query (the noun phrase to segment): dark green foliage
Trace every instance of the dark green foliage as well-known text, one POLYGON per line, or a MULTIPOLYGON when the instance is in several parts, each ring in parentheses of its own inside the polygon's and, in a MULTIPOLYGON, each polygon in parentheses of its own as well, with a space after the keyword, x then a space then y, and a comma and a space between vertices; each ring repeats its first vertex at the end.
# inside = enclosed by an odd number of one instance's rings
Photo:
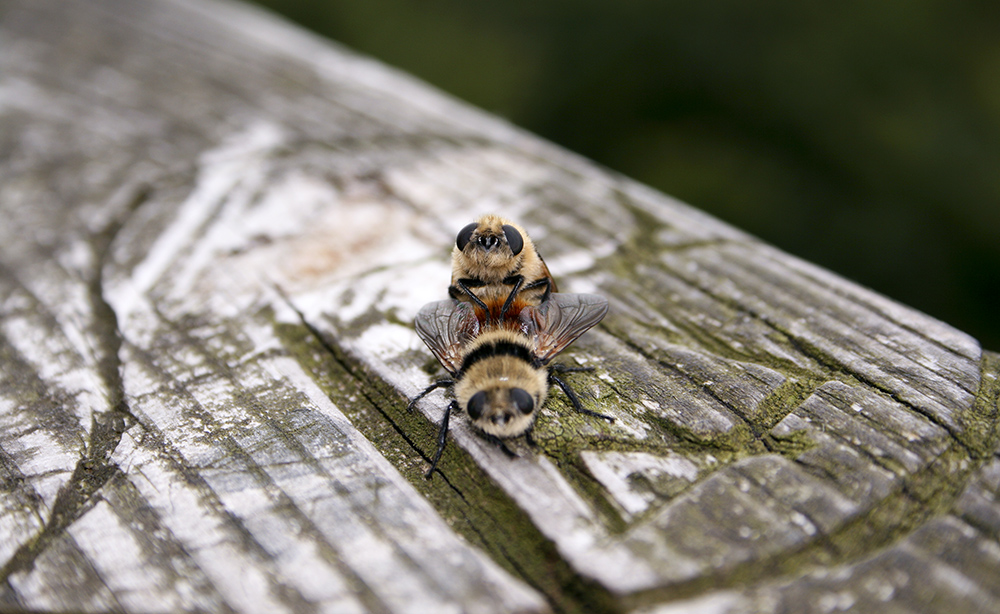
POLYGON ((568 1, 455 2, 446 0, 343 2, 316 0, 257 0, 308 27, 405 70, 543 136, 712 213, 784 249, 854 279, 969 332, 989 348, 1000 348, 1000 320, 994 317, 1000 275, 1000 7, 987 2, 930 0, 822 3, 778 2, 616 2, 568 1))

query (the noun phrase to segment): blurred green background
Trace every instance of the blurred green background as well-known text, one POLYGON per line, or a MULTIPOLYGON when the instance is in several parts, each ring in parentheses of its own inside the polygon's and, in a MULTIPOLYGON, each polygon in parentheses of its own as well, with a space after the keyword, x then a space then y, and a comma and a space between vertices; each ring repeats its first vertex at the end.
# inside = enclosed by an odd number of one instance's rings
POLYGON ((311 29, 408 72, 542 136, 711 213, 767 241, 941 319, 977 337, 987 349, 1000 350, 1000 240, 1000 3, 993 0, 740 1, 568 0, 369 0, 361 2, 310 0, 256 0, 311 29))

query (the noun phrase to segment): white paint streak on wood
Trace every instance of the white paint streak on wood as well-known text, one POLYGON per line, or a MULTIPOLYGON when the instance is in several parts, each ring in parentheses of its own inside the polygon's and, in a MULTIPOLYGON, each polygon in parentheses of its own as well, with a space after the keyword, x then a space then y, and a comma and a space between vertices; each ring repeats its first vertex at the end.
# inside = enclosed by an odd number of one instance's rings
MULTIPOLYGON (((460 544, 440 517, 378 452, 370 442, 363 438, 299 365, 289 359, 277 359, 271 362, 271 368, 305 393, 311 402, 341 428, 350 441, 350 447, 360 458, 336 459, 339 472, 348 471, 344 479, 356 480, 366 474, 381 476, 379 480, 366 488, 360 483, 349 491, 356 497, 366 497, 366 490, 373 498, 363 506, 377 515, 378 508, 384 508, 384 513, 396 517, 398 522, 389 524, 384 527, 407 553, 407 557, 417 563, 422 573, 432 576, 440 589, 448 585, 448 592, 475 594, 481 589, 475 583, 483 583, 493 588, 502 608, 511 611, 541 608, 542 603, 538 595, 520 583, 512 583, 502 571, 477 551, 467 549, 460 544), (414 548, 406 535, 420 535, 420 548, 414 548), (474 577, 474 584, 461 586, 474 577)), ((375 558, 371 572, 390 573, 392 578, 376 578, 370 585, 384 587, 402 583, 405 564, 386 566, 384 559, 375 558)), ((418 612, 433 606, 448 609, 447 603, 433 603, 430 594, 421 602, 414 601, 413 595, 401 590, 399 607, 418 612)), ((372 550, 369 544, 343 547, 344 558, 350 559, 362 553, 367 557, 372 550)), ((330 526, 328 537, 335 540, 345 528, 341 522, 330 526)), ((488 606, 480 605, 474 600, 463 600, 471 610, 489 610, 488 606)))
MULTIPOLYGON (((60 392, 72 398, 74 402, 63 404, 62 411, 73 414, 82 430, 88 429, 92 413, 105 411, 108 407, 105 387, 95 369, 94 340, 89 335, 87 318, 90 310, 85 297, 81 297, 79 292, 58 295, 54 292, 50 304, 40 304, 35 296, 28 296, 23 288, 15 288, 2 283, 3 290, 10 292, 3 306, 4 317, 0 323, 0 332, 17 352, 20 359, 26 361, 40 378, 51 383, 52 393, 60 392), (57 330, 53 330, 46 317, 52 317, 58 324, 57 330)), ((68 290, 79 290, 78 283, 69 285, 68 290)), ((32 286, 46 285, 33 280, 32 286)))
POLYGON ((133 440, 127 432, 114 457, 121 467, 127 467, 130 479, 152 508, 158 512, 162 524, 182 543, 202 572, 208 577, 229 606, 245 612, 283 612, 290 611, 273 593, 275 586, 259 563, 254 553, 246 550, 238 529, 211 494, 194 487, 183 476, 176 465, 133 440))
POLYGON ((167 582, 161 570, 149 561, 129 530, 105 501, 101 501, 84 515, 68 532, 105 580, 124 607, 131 610, 145 609, 152 612, 169 612, 185 609, 193 609, 194 603, 184 601, 184 591, 167 582))
POLYGON ((29 503, 31 495, 35 494, 33 487, 28 493, 17 493, 21 496, 16 496, 12 493, 6 493, 4 497, 0 497, 0 560, 8 561, 28 537, 36 534, 43 526, 42 518, 32 507, 29 503))
POLYGON ((658 498, 654 490, 637 490, 633 483, 639 479, 645 480, 647 484, 654 485, 662 479, 674 479, 691 484, 699 477, 699 468, 690 460, 680 455, 670 454, 662 456, 639 452, 631 453, 586 451, 580 454, 588 469, 629 516, 639 514, 648 509, 649 505, 658 498))
POLYGON ((739 612, 745 612, 746 602, 737 591, 717 591, 691 599, 682 600, 664 605, 655 606, 651 608, 638 610, 635 614, 735 614, 739 612))
POLYGON ((214 246, 202 244, 192 244, 191 241, 201 235, 200 231, 241 185, 243 181, 258 177, 260 168, 253 165, 281 142, 281 131, 272 124, 261 123, 248 127, 244 133, 233 135, 230 140, 214 150, 205 153, 202 158, 199 184, 180 207, 175 220, 160 236, 125 284, 110 284, 109 299, 115 305, 120 320, 127 320, 140 301, 182 255, 185 259, 185 283, 180 284, 182 290, 189 290, 191 275, 204 266, 214 246), (186 250, 194 249, 200 257, 192 260, 186 250))

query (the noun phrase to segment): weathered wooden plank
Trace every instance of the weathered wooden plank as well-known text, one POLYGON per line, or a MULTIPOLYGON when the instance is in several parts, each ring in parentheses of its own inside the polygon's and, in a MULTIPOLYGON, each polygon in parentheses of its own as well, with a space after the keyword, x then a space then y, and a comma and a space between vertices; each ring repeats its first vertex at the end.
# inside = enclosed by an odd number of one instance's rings
POLYGON ((961 332, 778 251, 712 218, 463 106, 402 75, 239 5, 182 0, 4 1, 0 2, 0 212, 0 489, 0 604, 37 609, 269 611, 772 611, 978 611, 1000 602, 995 578, 974 563, 1000 551, 996 416, 998 359, 961 332), (445 295, 450 247, 457 229, 487 211, 497 211, 527 226, 563 290, 603 293, 613 306, 606 320, 567 351, 562 361, 595 368, 572 378, 586 406, 617 418, 613 424, 573 413, 559 392, 542 409, 533 448, 518 440, 511 460, 456 416, 438 476, 422 480, 446 399, 434 393, 409 414, 404 406, 439 369, 410 324, 420 306, 445 295))
POLYGON ((1000 560, 1000 551, 993 540, 984 538, 973 529, 950 516, 929 522, 899 544, 854 565, 817 570, 793 582, 770 583, 743 594, 733 591, 721 591, 691 600, 645 610, 651 614, 673 614, 679 612, 712 612, 724 614, 788 611, 811 613, 838 611, 857 611, 913 613, 931 611, 990 612, 1000 606, 1000 585, 997 581, 995 570, 1000 560))
MULTIPOLYGON (((66 216, 35 209, 32 175, 17 168, 24 150, 7 151, 7 186, 26 186, 5 202, 14 222, 5 227, 5 263, 12 278, 4 305, 6 404, 3 448, 18 479, 17 501, 34 502, 34 513, 14 505, 4 519, 14 525, 5 546, 5 601, 27 607, 141 610, 207 609, 269 612, 318 608, 328 611, 518 611, 544 608, 540 597, 459 540, 427 503, 353 427, 296 363, 286 358, 267 318, 260 329, 225 317, 259 312, 252 299, 233 303, 223 294, 192 310, 159 300, 166 292, 157 279, 172 267, 184 291, 220 247, 200 248, 196 243, 213 222, 231 223, 217 207, 238 192, 248 198, 265 183, 242 175, 277 143, 272 125, 259 124, 214 152, 199 151, 211 137, 188 150, 202 156, 204 168, 194 173, 185 169, 184 143, 164 142, 166 162, 182 170, 157 168, 157 160, 133 148, 142 170, 114 155, 101 167, 117 185, 98 185, 62 205, 85 224, 61 226, 66 216), (84 451, 97 432, 88 422, 110 418, 108 386, 96 362, 115 360, 127 401, 128 428, 108 458, 93 459, 113 476, 63 522, 52 517, 77 485, 84 451), (98 302, 113 309, 123 346, 116 356, 103 355, 95 339, 98 302), (120 284, 114 259, 103 260, 113 232, 117 256, 131 273, 120 284), (48 254, 37 239, 36 233, 52 233, 48 254), (136 210, 136 224, 126 224, 123 208, 136 210)), ((40 158, 100 158, 102 147, 143 147, 167 119, 198 128, 207 116, 192 118, 154 108, 142 109, 162 124, 145 133, 129 122, 109 121, 120 111, 88 98, 91 85, 80 74, 54 84, 71 91, 47 90, 40 74, 30 89, 14 97, 15 142, 30 145, 35 131, 58 128, 70 135, 70 142, 47 142, 40 158), (20 122, 35 103, 59 111, 20 122), (84 112, 70 121, 73 105, 84 112)), ((123 8, 125 47, 139 43, 147 26, 173 24, 174 32, 156 32, 169 47, 122 54, 137 64, 130 73, 98 61, 88 68, 104 72, 112 87, 143 89, 178 42, 194 57, 211 38, 178 39, 195 7, 148 4, 123 8)), ((62 42, 100 54, 110 42, 86 38, 112 33, 96 23, 117 9, 112 5, 63 7, 5 5, 11 52, 32 53, 31 20, 56 30, 78 18, 89 24, 62 42)), ((49 62, 72 49, 45 49, 49 62)), ((262 231, 275 231, 271 216, 262 231)))

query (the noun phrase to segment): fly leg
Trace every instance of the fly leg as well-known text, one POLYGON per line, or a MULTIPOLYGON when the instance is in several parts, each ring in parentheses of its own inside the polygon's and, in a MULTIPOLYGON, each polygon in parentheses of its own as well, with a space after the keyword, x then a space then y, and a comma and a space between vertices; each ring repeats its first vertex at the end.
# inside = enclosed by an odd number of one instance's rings
POLYGON ((541 301, 547 300, 551 292, 552 284, 550 278, 546 277, 522 286, 524 279, 523 275, 515 275, 504 279, 503 283, 507 285, 513 284, 513 287, 501 309, 500 320, 504 319, 517 294, 545 286, 545 290, 541 299, 541 301))
POLYGON ((490 310, 485 303, 477 296, 473 292, 471 288, 481 287, 487 285, 482 281, 477 279, 467 278, 457 280, 456 285, 449 286, 449 295, 456 300, 463 294, 467 295, 474 303, 488 315, 490 310))
POLYGON ((496 445, 510 458, 516 458, 519 456, 509 448, 503 441, 503 440, 496 436, 488 433, 482 433, 485 439, 496 445))
POLYGON ((412 411, 418 401, 437 388, 442 388, 447 387, 453 384, 455 380, 449 379, 443 379, 435 382, 429 386, 411 400, 407 407, 407 411, 412 411))
POLYGON ((527 444, 533 448, 537 448, 537 443, 533 435, 534 423, 532 423, 524 433, 525 439, 527 444))
POLYGON ((524 279, 523 275, 514 275, 504 279, 503 282, 506 285, 513 285, 512 289, 504 303, 501 309, 499 319, 502 321, 513 302, 515 297, 521 289, 524 279))
POLYGON ((450 414, 453 409, 457 411, 458 407, 457 401, 453 400, 448 405, 445 410, 438 434, 437 448, 432 460, 430 468, 425 475, 425 479, 430 479, 433 473, 436 469, 446 444, 450 414))
POLYGON ((595 369, 592 367, 572 367, 562 364, 554 364, 550 366, 550 372, 561 373, 566 373, 589 372, 593 371, 595 369))
POLYGON ((569 399, 571 404, 576 411, 584 414, 605 419, 610 422, 614 422, 614 417, 603 414, 584 408, 576 394, 567 382, 555 375, 555 371, 564 372, 574 372, 592 370, 589 368, 575 368, 569 367, 555 368, 558 366, 553 366, 549 372, 549 381, 560 387, 569 399))

